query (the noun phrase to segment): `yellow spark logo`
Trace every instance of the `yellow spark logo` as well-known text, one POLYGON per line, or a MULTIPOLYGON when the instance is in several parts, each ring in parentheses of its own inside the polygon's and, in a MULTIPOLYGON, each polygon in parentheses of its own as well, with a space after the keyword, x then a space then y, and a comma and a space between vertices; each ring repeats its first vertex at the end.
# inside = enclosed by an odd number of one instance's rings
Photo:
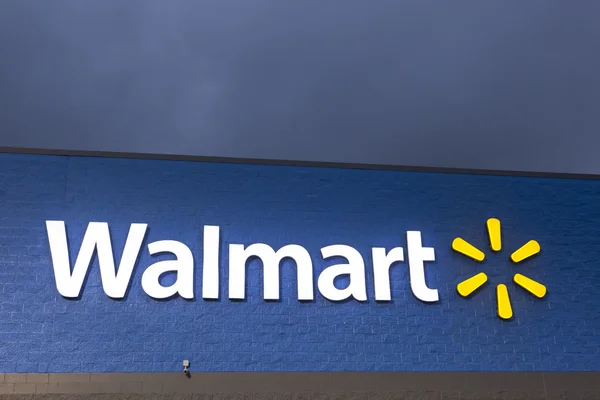
MULTIPOLYGON (((466 297, 470 295, 487 282, 488 278, 484 271, 477 274, 463 281, 457 285, 457 291, 461 296, 466 297)), ((496 289, 498 312, 498 316, 503 319, 510 319, 513 315, 510 299, 506 285, 500 283, 496 289)), ((515 283, 533 295, 539 298, 543 298, 547 291, 545 286, 540 283, 521 274, 516 273, 512 279, 515 283)), ((476 261, 481 262, 485 259, 485 254, 477 248, 461 238, 456 238, 452 243, 452 249, 457 252, 466 256, 476 261)), ((489 239, 491 249, 496 252, 500 251, 502 247, 501 234, 501 225, 499 220, 495 218, 490 218, 486 222, 489 239)), ((519 263, 540 252, 540 246, 536 240, 531 240, 512 253, 510 257, 513 263, 519 263)))

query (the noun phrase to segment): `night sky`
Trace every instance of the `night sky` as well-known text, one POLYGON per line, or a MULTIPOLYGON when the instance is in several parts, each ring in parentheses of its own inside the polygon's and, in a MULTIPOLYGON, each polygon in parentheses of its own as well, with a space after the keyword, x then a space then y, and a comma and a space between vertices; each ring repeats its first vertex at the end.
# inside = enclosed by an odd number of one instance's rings
POLYGON ((0 9, 0 146, 181 154, 196 155, 561 172, 600 173, 600 1, 529 0, 518 1, 336 0, 213 0, 71 0, 1 0, 0 9))

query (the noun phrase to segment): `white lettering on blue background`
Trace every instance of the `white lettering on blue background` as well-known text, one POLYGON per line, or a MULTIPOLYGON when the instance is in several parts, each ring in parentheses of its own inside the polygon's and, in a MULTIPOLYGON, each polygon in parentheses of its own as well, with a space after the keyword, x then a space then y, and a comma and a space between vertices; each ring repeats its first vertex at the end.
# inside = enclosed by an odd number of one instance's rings
MULTIPOLYGON (((131 224, 122 256, 116 269, 108 223, 102 222, 89 222, 72 272, 65 221, 46 221, 46 225, 57 291, 65 298, 76 298, 80 295, 94 252, 97 252, 103 290, 110 298, 121 299, 125 296, 148 226, 142 223, 131 224)), ((258 257, 262 261, 264 282, 263 299, 268 300, 280 300, 280 264, 283 259, 290 258, 296 263, 298 300, 314 300, 313 262, 307 250, 300 245, 289 244, 276 251, 269 245, 260 242, 248 245, 234 244, 229 245, 229 269, 228 298, 233 299, 245 299, 246 263, 250 257, 258 257)), ((168 252, 176 256, 175 260, 159 261, 149 266, 142 275, 142 288, 147 295, 156 299, 163 299, 178 295, 186 299, 194 299, 194 256, 188 245, 172 239, 149 243, 148 250, 151 255, 168 252), (175 272, 177 279, 169 286, 163 286, 158 279, 166 272, 175 272)), ((353 298, 358 301, 367 301, 367 296, 364 259, 356 249, 347 245, 337 244, 321 248, 322 260, 334 257, 346 258, 347 263, 328 266, 318 275, 317 286, 320 294, 328 300, 337 301, 353 298), (346 288, 337 288, 333 282, 341 275, 350 277, 346 288)), ((434 248, 422 247, 421 232, 409 230, 406 234, 410 287, 415 297, 424 302, 435 302, 439 300, 438 290, 428 287, 425 278, 425 262, 435 261, 434 248)), ((220 228, 216 226, 204 226, 202 295, 203 299, 219 299, 219 246, 220 228)), ((385 248, 375 247, 372 251, 375 299, 379 301, 391 301, 390 268, 394 264, 405 260, 403 247, 396 247, 387 252, 385 248)))

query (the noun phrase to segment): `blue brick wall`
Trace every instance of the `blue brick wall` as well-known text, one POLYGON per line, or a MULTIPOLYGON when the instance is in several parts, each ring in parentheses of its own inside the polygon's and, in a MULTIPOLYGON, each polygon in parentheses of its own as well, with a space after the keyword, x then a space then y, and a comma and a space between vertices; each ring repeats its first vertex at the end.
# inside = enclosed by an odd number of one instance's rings
POLYGON ((74 157, 0 154, 0 372, 180 371, 182 359, 189 359, 195 371, 600 371, 600 181, 403 172, 74 157), (80 300, 65 300, 56 291, 44 222, 49 219, 66 220, 73 260, 89 221, 109 222, 116 256, 120 255, 131 222, 147 222, 150 228, 145 243, 169 238, 187 243, 196 256, 196 300, 155 301, 141 290, 141 273, 156 259, 144 249, 135 270, 126 300, 111 300, 103 293, 95 260, 80 300), (266 303, 262 298, 261 267, 255 259, 248 266, 247 300, 234 302, 227 299, 227 244, 266 242, 275 248, 291 243, 303 245, 312 255, 316 275, 331 262, 320 258, 319 248, 332 244, 348 244, 362 252, 367 268, 368 302, 331 303, 317 293, 314 302, 297 302, 293 263, 282 263, 282 301, 266 303), (437 261, 426 266, 428 283, 440 291, 439 303, 421 304, 410 292, 407 263, 392 267, 392 303, 374 302, 370 248, 404 246, 406 230, 421 230, 424 244, 435 248, 437 261), (207 302, 201 299, 202 227, 211 224, 221 226, 221 300, 207 302), (478 264, 450 251, 451 240, 460 235, 482 249, 488 249, 484 222, 490 217, 498 217, 503 223, 504 250, 478 264), (490 276, 490 283, 469 300, 456 294, 456 283, 482 270, 490 276), (500 282, 508 285, 516 318, 504 322, 495 315, 495 287, 500 282), (547 285, 548 297, 536 300, 510 282, 517 270, 547 285), (542 253, 517 267, 509 262, 509 252, 532 238, 540 242, 542 253))

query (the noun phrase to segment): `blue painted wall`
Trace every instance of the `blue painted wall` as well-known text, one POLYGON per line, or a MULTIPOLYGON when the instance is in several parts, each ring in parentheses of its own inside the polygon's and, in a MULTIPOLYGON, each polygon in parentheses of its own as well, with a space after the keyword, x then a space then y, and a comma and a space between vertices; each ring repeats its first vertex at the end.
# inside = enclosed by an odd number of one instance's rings
POLYGON ((0 154, 0 372, 180 371, 182 359, 190 359, 193 371, 600 371, 600 181, 225 164, 0 154), (155 259, 144 250, 134 272, 132 286, 125 301, 110 300, 102 290, 96 260, 80 300, 65 300, 56 291, 44 222, 49 219, 66 220, 73 260, 89 221, 109 221, 116 258, 120 255, 131 222, 148 222, 150 229, 145 243, 169 238, 187 243, 196 256, 196 300, 155 301, 141 290, 141 274, 155 259), (275 248, 291 243, 302 245, 312 254, 316 275, 331 262, 320 259, 319 248, 332 244, 348 244, 361 251, 366 261, 369 302, 330 303, 317 293, 313 303, 298 303, 293 263, 283 262, 281 303, 263 301, 261 269, 258 260, 249 263, 247 301, 235 303, 227 299, 227 244, 266 242, 275 248), (440 303, 422 304, 410 292, 406 263, 392 268, 392 303, 374 303, 370 250, 373 246, 406 246, 405 231, 422 230, 424 245, 435 247, 437 261, 426 266, 428 283, 440 291, 440 303), (221 226, 221 300, 208 302, 201 299, 202 227, 209 224, 221 226), (490 282, 471 299, 462 299, 456 292, 456 283, 482 270, 490 276, 490 282), (449 244, 460 235, 488 253, 486 261, 480 265, 452 252, 449 244), (548 296, 539 301, 510 282, 517 270, 547 285, 548 296), (495 287, 500 282, 508 285, 516 318, 504 322, 496 316, 495 287), (498 217, 503 223, 504 250, 495 255, 488 251, 485 222, 488 217, 498 217), (542 253, 516 267, 508 260, 510 252, 532 238, 541 242, 542 253))

